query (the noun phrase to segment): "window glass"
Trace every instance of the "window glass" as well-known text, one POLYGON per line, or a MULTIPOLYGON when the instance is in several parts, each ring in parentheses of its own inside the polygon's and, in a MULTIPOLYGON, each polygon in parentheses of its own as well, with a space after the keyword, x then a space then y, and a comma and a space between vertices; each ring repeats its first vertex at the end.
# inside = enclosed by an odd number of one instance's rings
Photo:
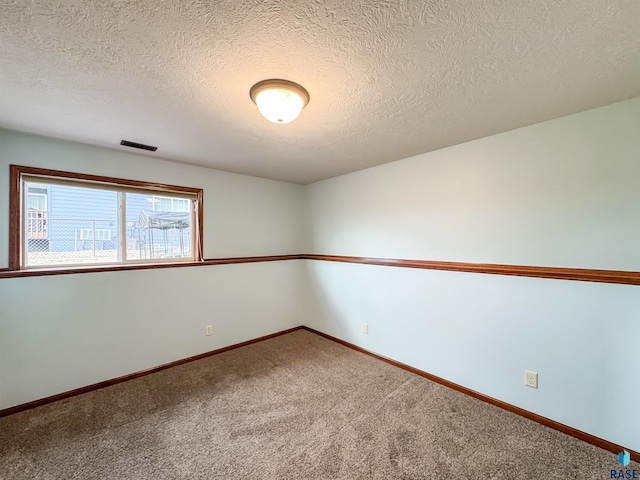
POLYGON ((196 204, 197 194, 176 192, 175 196, 137 188, 77 180, 68 181, 64 179, 24 176, 22 187, 22 267, 57 267, 79 265, 187 261, 196 259, 196 204))
MULTIPOLYGON (((47 195, 27 193, 24 228, 25 266, 53 266, 77 264, 97 264, 118 262, 118 238, 119 234, 118 221, 118 195, 116 191, 103 190, 96 188, 85 188, 63 184, 46 184, 47 195), (51 201, 46 202, 47 196, 51 201)), ((26 182, 26 191, 30 191, 30 183, 26 182)))
POLYGON ((178 198, 132 193, 126 193, 127 216, 126 220, 127 228, 127 259, 142 259, 193 258, 193 215, 192 200, 187 198, 178 198))

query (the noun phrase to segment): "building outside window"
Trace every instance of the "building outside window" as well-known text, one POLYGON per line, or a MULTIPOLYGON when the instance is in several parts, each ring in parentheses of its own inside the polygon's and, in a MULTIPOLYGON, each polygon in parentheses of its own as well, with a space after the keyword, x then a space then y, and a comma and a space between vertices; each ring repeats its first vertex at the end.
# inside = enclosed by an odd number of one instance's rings
POLYGON ((16 167, 37 173, 21 173, 20 178, 20 206, 12 205, 12 211, 20 210, 21 224, 18 254, 13 244, 12 255, 20 261, 19 268, 37 268, 82 265, 96 265, 159 262, 194 261, 199 258, 198 247, 201 227, 198 223, 198 207, 201 202, 201 190, 175 186, 176 191, 171 191, 168 185, 162 192, 140 185, 120 185, 115 178, 113 182, 86 180, 56 176, 38 175, 38 170, 27 167, 16 167))

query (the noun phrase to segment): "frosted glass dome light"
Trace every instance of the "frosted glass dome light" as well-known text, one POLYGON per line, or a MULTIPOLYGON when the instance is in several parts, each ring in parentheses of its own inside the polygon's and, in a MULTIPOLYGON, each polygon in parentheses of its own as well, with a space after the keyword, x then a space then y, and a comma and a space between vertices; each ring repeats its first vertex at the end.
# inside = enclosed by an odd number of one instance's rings
POLYGON ((269 79, 257 83, 250 89, 250 97, 256 104, 261 114, 268 120, 277 124, 285 124, 294 120, 298 117, 302 110, 308 103, 310 98, 308 92, 302 86, 290 81, 279 79, 269 79))

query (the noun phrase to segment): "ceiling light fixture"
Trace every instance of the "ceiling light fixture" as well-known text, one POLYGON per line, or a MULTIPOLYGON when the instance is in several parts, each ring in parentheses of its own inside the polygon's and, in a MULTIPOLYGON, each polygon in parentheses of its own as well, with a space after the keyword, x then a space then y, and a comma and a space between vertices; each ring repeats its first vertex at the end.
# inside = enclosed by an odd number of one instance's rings
POLYGON ((310 99, 309 94, 305 88, 298 84, 287 80, 277 79, 268 79, 256 83, 250 90, 250 97, 257 106, 262 115, 268 120, 274 123, 281 124, 286 124, 296 119, 302 110, 308 103, 310 99))

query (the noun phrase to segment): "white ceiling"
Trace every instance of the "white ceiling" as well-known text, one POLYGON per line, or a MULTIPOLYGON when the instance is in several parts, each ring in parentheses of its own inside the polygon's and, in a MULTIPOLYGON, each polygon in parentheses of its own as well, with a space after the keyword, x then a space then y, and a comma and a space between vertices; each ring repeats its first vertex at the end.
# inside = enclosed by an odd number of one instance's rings
POLYGON ((640 0, 465 0, 450 1, 224 0, 8 0, 0 3, 0 127, 118 148, 121 138, 159 146, 157 152, 148 155, 230 171, 304 184, 640 95, 640 0), (287 125, 274 125, 262 118, 248 96, 250 87, 258 81, 271 77, 289 79, 304 85, 312 99, 297 121, 287 125))

